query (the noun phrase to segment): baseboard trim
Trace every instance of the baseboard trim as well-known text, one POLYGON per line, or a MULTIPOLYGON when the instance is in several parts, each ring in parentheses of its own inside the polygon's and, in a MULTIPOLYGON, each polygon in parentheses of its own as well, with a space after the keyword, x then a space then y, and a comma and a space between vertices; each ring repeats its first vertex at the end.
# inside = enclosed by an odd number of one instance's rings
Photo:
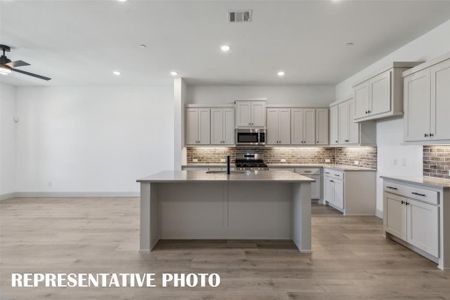
POLYGON ((46 198, 44 197, 53 198, 74 198, 97 197, 139 197, 139 192, 18 192, 14 194, 14 198, 46 198))
POLYGON ((376 217, 379 217, 377 218, 383 219, 383 211, 377 209, 376 212, 376 217))
POLYGON ((15 197, 15 193, 9 193, 7 194, 0 194, 0 201, 5 200, 7 200, 15 197))

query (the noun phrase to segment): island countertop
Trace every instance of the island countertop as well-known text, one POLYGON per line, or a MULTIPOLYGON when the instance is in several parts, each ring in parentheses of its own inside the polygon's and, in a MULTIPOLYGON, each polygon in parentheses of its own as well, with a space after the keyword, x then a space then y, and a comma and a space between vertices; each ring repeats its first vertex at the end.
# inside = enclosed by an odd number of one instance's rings
POLYGON ((225 173, 208 173, 205 171, 197 171, 186 170, 182 171, 165 171, 151 175, 147 177, 137 180, 137 182, 144 183, 153 183, 176 182, 314 182, 314 179, 289 171, 253 171, 238 173, 233 173, 229 175, 225 173))

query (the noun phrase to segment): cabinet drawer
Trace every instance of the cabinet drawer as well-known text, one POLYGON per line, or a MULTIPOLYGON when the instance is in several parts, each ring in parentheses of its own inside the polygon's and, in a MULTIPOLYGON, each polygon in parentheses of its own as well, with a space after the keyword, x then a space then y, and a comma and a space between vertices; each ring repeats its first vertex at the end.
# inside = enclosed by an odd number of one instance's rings
POLYGON ((396 183, 387 182, 384 186, 384 191, 395 194, 425 202, 434 205, 438 205, 439 201, 438 192, 420 188, 421 187, 416 187, 408 186, 396 183))
POLYGON ((327 176, 334 178, 334 179, 343 180, 344 176, 344 172, 339 171, 331 169, 324 169, 324 175, 327 176))
POLYGON ((303 175, 320 175, 320 169, 318 168, 297 168, 296 167, 295 172, 303 175))

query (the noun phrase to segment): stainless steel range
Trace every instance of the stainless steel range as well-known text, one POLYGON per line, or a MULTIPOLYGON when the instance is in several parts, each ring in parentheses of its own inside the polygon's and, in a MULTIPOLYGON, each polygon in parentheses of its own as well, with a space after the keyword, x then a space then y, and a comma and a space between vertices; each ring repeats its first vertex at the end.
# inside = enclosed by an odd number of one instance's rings
POLYGON ((261 154, 259 154, 252 152, 248 152, 246 153, 238 154, 236 158, 235 164, 237 170, 268 170, 268 167, 265 163, 263 159, 261 154))

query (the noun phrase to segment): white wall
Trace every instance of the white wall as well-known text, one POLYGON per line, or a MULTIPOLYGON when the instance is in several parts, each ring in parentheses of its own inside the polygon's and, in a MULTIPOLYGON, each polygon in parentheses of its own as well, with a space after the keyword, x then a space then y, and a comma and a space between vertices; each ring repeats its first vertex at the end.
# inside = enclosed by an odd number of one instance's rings
POLYGON ((17 128, 17 192, 65 192, 96 193, 128 193, 133 194, 138 192, 138 185, 136 179, 161 170, 173 168, 174 130, 173 86, 157 87, 141 87, 137 86, 121 87, 17 87, 17 112, 20 119, 17 128))
POLYGON ((12 86, 0 83, 0 199, 5 197, 15 191, 15 164, 16 160, 15 155, 15 145, 16 141, 15 134, 15 125, 14 120, 16 108, 15 107, 15 98, 16 88, 12 86))
MULTIPOLYGON (((422 146, 403 145, 403 119, 395 119, 395 120, 379 121, 377 125, 378 165, 378 175, 422 176, 423 172, 422 150, 422 146)), ((373 73, 394 61, 425 61, 442 55, 446 53, 450 52, 450 20, 438 27, 390 54, 342 82, 336 86, 336 99, 343 99, 352 94, 352 84, 362 78, 368 76, 373 73)), ((382 211, 382 181, 378 179, 377 194, 377 210, 382 211)))
POLYGON ((304 86, 296 85, 280 86, 276 85, 270 86, 217 85, 188 85, 187 90, 187 103, 204 104, 229 104, 238 99, 244 100, 258 98, 267 98, 269 104, 288 104, 304 106, 328 106, 335 98, 335 86, 304 86))

